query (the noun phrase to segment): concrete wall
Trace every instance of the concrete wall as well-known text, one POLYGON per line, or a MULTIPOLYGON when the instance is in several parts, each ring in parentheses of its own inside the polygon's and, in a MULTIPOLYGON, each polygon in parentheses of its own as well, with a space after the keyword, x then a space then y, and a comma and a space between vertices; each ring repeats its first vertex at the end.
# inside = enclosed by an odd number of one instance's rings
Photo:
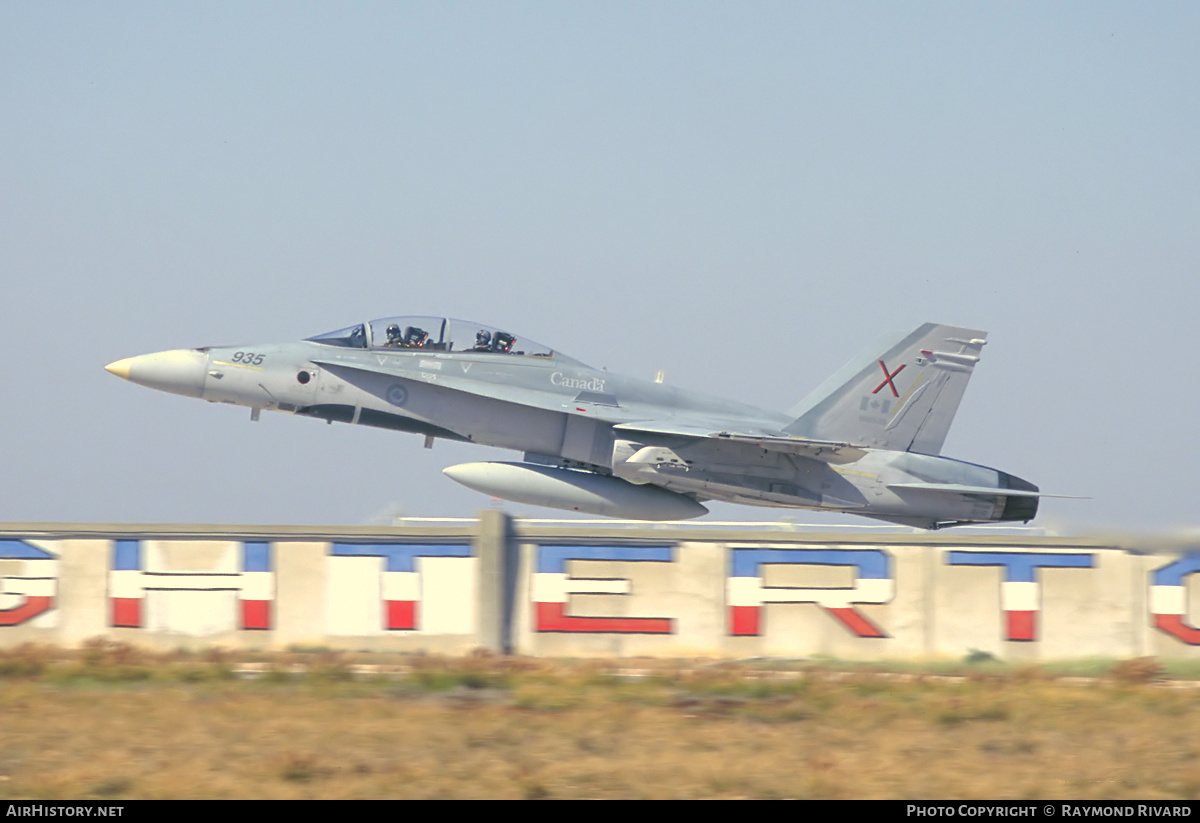
POLYGON ((491 511, 461 525, 435 528, 318 529, 222 526, 0 525, 0 647, 36 642, 73 646, 98 636, 154 647, 332 648, 460 653, 476 648, 543 656, 829 656, 846 659, 959 658, 977 649, 1011 661, 1152 655, 1171 659, 1200 655, 1200 548, 1188 545, 1141 545, 1150 541, 936 535, 822 535, 785 531, 716 531, 709 528, 536 527, 491 511))

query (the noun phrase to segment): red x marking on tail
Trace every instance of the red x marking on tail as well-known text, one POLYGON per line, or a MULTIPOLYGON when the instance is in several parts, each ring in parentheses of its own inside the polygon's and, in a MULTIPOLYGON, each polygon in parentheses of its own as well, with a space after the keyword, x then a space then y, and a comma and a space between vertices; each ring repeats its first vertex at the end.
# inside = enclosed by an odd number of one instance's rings
POLYGON ((889 373, 888 369, 884 362, 880 359, 879 364, 884 372, 885 378, 871 393, 876 394, 887 385, 890 388, 894 396, 898 398, 900 396, 893 382, 893 378, 901 372, 907 364, 903 364, 894 371, 889 373))

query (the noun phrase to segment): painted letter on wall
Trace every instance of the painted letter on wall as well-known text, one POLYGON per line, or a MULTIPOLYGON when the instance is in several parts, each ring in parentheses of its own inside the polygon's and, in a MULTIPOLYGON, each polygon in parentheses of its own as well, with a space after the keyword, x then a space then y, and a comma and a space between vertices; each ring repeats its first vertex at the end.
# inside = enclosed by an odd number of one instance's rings
POLYGON ((1190 645, 1200 645, 1200 630, 1185 621, 1187 597, 1186 578, 1200 571, 1200 553, 1189 552, 1176 561, 1153 571, 1150 595, 1150 608, 1156 628, 1190 645))
POLYGON ((624 578, 578 578, 567 575, 567 562, 573 560, 592 560, 622 562, 672 562, 672 548, 645 546, 582 546, 538 545, 536 570, 532 584, 532 599, 534 607, 534 629, 538 632, 591 632, 669 634, 673 632, 673 620, 660 617, 596 617, 572 616, 567 613, 570 596, 574 594, 608 594, 627 595, 632 592, 631 580, 624 578))
POLYGON ((382 630, 391 631, 474 632, 474 575, 477 564, 470 545, 460 544, 370 543, 333 543, 330 549, 331 632, 338 634, 370 634, 382 630), (382 570, 375 562, 359 567, 341 562, 341 558, 383 559, 382 570), (381 620, 371 620, 367 626, 365 614, 376 614, 376 608, 381 610, 381 620), (378 592, 379 602, 363 602, 368 592, 378 592))
POLYGON ((729 607, 729 634, 736 635, 761 635, 763 606, 773 603, 815 603, 858 637, 880 638, 888 636, 854 606, 864 604, 883 604, 894 597, 895 584, 890 571, 890 558, 884 551, 875 549, 786 549, 731 545, 730 575, 727 582, 727 596, 729 607), (853 585, 846 587, 777 587, 765 585, 763 565, 789 564, 850 567, 855 571, 853 585))
POLYGON ((23 624, 52 609, 57 588, 58 568, 58 558, 53 554, 23 541, 6 539, 0 541, 0 559, 3 563, 3 571, 0 575, 0 626, 15 626, 23 624))
POLYGON ((1037 579, 1038 568, 1094 568, 1093 554, 1033 552, 990 552, 964 551, 950 551, 947 563, 952 566, 997 566, 1005 568, 1005 577, 1001 584, 1001 607, 1006 617, 1006 639, 1012 641, 1033 641, 1037 639, 1037 617, 1040 610, 1041 586, 1037 579))
POLYGON ((275 576, 272 569, 270 544, 264 542, 119 540, 114 542, 111 568, 109 572, 109 594, 112 626, 118 628, 142 628, 189 633, 214 630, 223 626, 245 630, 266 630, 271 628, 271 608, 275 595, 275 576), (229 598, 230 592, 236 596, 235 614, 215 614, 213 594, 229 598), (148 601, 156 597, 156 618, 148 618, 148 601))

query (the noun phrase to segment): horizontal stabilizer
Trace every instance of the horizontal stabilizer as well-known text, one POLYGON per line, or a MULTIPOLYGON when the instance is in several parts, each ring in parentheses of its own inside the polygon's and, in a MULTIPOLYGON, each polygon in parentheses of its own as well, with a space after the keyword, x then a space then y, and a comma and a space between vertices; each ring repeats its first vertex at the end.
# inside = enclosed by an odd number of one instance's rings
POLYGON ((808 439, 795 437, 755 436, 723 432, 712 435, 716 439, 755 445, 765 450, 794 454, 837 464, 853 462, 865 456, 866 450, 844 443, 808 439))
POLYGON ((794 454, 837 464, 853 462, 864 456, 866 451, 843 442, 827 441, 777 434, 715 430, 710 426, 643 421, 616 425, 613 429, 619 432, 641 432, 737 443, 772 451, 794 454))
POLYGON ((1072 499, 1091 499, 1086 497, 1045 493, 1035 490, 1029 490, 954 484, 918 483, 892 483, 887 485, 889 489, 905 489, 973 495, 1034 497, 1035 498, 1046 497, 1072 499))

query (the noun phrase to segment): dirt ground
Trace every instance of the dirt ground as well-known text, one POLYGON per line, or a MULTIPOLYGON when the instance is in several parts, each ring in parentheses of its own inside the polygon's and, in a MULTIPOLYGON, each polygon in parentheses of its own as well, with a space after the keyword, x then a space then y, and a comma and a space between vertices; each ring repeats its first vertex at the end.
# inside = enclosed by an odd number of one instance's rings
POLYGON ((1152 660, 1127 661, 1086 679, 1036 669, 970 668, 953 677, 925 672, 860 672, 833 665, 640 661, 550 661, 481 656, 454 659, 344 655, 321 651, 237 659, 219 652, 150 656, 122 646, 96 645, 75 654, 28 648, 0 654, 0 799, 264 798, 645 798, 1196 799, 1200 790, 1200 688, 1164 680, 1162 669, 1152 660))

